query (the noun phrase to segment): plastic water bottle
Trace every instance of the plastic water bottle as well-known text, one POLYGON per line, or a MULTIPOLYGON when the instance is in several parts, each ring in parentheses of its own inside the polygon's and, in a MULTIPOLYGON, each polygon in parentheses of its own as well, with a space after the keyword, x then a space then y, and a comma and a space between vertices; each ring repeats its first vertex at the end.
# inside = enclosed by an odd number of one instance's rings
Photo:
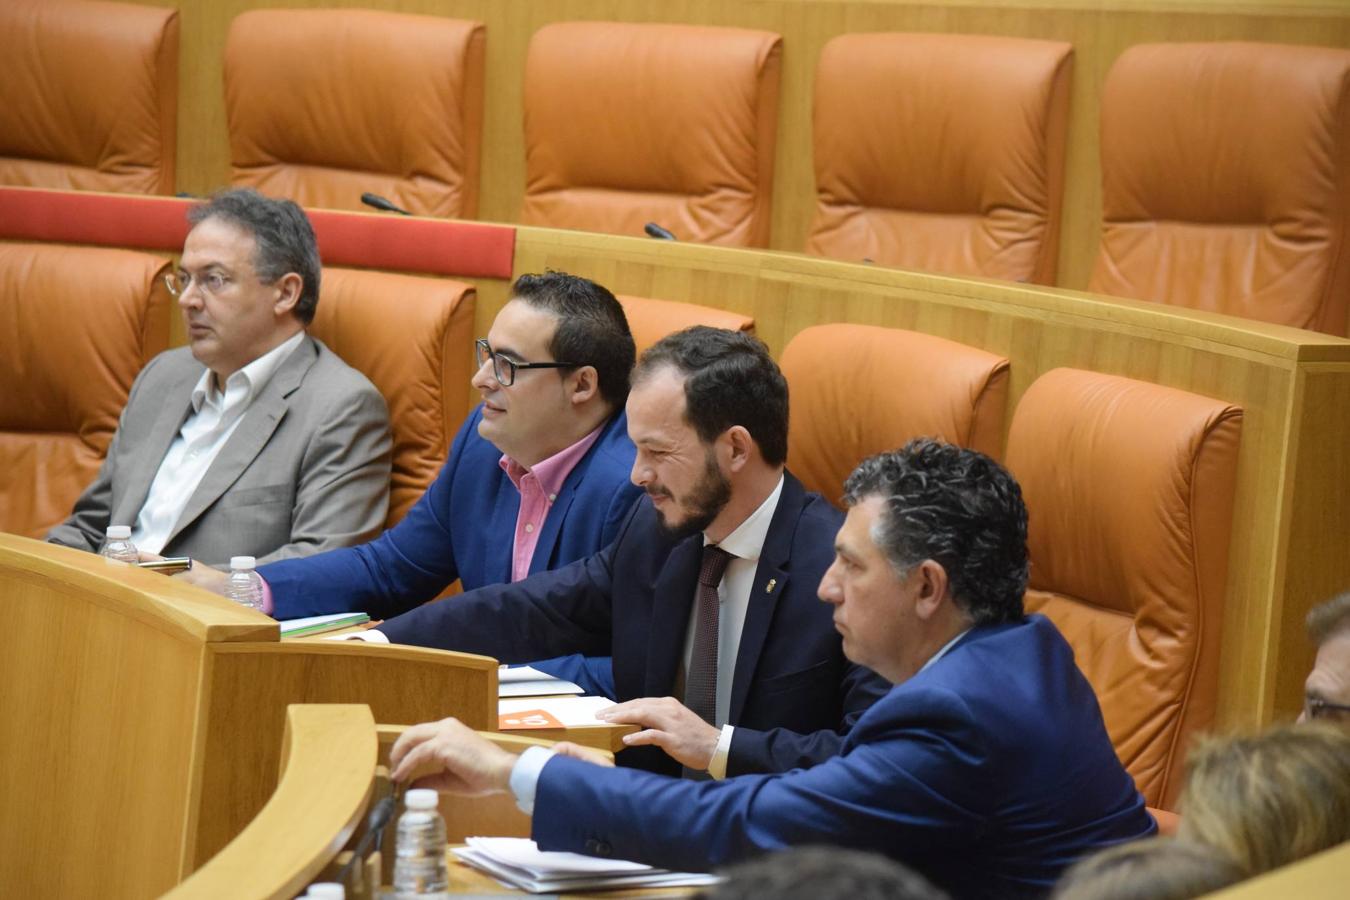
POLYGON ((107 528, 105 541, 100 551, 101 556, 130 563, 136 563, 139 559, 137 548, 130 542, 131 527, 124 525, 114 525, 107 528))
POLYGON ((235 556, 230 559, 231 571, 226 595, 239 604, 260 611, 263 605, 263 585, 261 577, 255 572, 256 560, 253 556, 235 556))
POLYGON ((410 790, 404 795, 406 810, 398 820, 394 874, 394 888, 396 900, 408 900, 428 898, 448 898, 448 871, 445 857, 446 845, 446 833, 445 824, 437 809, 438 795, 435 790, 410 790))

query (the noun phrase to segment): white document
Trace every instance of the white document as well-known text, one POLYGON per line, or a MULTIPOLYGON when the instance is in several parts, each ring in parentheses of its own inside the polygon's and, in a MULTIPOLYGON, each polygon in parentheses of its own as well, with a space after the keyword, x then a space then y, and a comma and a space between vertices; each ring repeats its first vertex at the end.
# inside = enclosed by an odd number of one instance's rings
POLYGON ((519 666, 515 667, 501 666, 499 670, 499 697, 516 697, 582 694, 584 689, 572 682, 554 677, 546 673, 528 666, 519 666))
POLYGON ((540 851, 531 839, 468 837, 466 848, 456 848, 452 851, 463 861, 490 874, 504 885, 534 893, 556 893, 623 887, 659 887, 698 886, 716 883, 719 879, 713 875, 673 872, 628 861, 605 859, 570 853, 540 851))

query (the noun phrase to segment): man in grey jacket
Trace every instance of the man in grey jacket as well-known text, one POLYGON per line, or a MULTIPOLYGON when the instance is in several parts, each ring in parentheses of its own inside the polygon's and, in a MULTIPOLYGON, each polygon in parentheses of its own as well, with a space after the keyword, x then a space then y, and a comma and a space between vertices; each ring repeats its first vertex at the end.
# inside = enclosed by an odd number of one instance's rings
POLYGON ((191 226, 178 270, 168 280, 184 316, 189 345, 159 354, 137 377, 100 473, 77 501, 72 516, 49 532, 48 541, 91 551, 98 548, 109 525, 131 525, 133 541, 141 552, 191 556, 209 565, 226 565, 231 555, 252 555, 264 561, 304 555, 369 539, 382 529, 387 509, 391 451, 386 403, 371 383, 305 332, 319 300, 320 262, 312 228, 302 209, 290 201, 268 199, 249 189, 226 190, 188 212, 191 226))

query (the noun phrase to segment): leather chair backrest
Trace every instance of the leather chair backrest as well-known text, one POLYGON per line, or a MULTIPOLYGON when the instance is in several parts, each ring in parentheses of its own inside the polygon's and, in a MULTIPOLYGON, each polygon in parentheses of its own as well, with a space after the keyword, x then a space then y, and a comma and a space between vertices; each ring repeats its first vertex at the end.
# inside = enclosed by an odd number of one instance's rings
POLYGON ((174 190, 177 123, 179 20, 177 9, 89 0, 6 0, 0 4, 0 59, 4 59, 0 85, 0 184, 112 192, 169 194, 174 190))
POLYGON ((473 373, 473 349, 476 290, 470 285, 453 280, 327 267, 322 274, 320 300, 309 332, 370 380, 383 395, 389 408, 394 442, 388 526, 395 525, 426 490, 444 462, 450 442, 469 410, 469 381, 473 373))
POLYGON ((916 437, 929 436, 970 447, 995 457, 999 456, 1007 398, 1009 361, 992 353, 933 336, 896 329, 854 324, 829 324, 806 328, 791 339, 782 355, 781 366, 790 386, 789 468, 809 488, 838 503, 845 478, 861 460, 876 453, 896 449, 916 437))
POLYGON ((1135 45, 1122 54, 1108 73, 1101 104, 1101 160, 1103 176, 1103 236, 1089 283, 1091 291, 1190 307, 1345 335, 1350 304, 1350 50, 1246 43, 1135 45))
POLYGON ((125 250, 45 244, 0 243, 0 414, 0 465, 4 486, 0 491, 0 530, 38 538, 69 515, 78 495, 92 482, 105 455, 135 376, 153 356, 167 348, 171 299, 162 277, 171 267, 166 257, 125 250))
POLYGON ((702 325, 754 334, 754 318, 735 312, 688 303, 623 295, 616 296, 623 307, 639 355, 649 347, 669 334, 697 325, 702 325))
POLYGON ((876 263, 937 272, 1053 284, 1055 280, 1063 189, 1066 124, 1073 49, 1067 43, 996 36, 949 34, 845 34, 831 40, 823 49, 816 75, 813 132, 817 203, 806 246, 807 253, 854 261, 869 259, 876 263))
POLYGON ((477 214, 482 117, 485 28, 478 22, 368 10, 323 10, 277 9, 242 12, 231 24, 224 55, 226 102, 233 184, 253 186, 265 194, 290 198, 307 207, 368 211, 359 199, 370 191, 417 215, 470 218, 477 214))
POLYGON ((1050 616, 1074 649, 1077 663, 1095 689, 1114 747, 1150 806, 1170 809, 1181 786, 1182 764, 1191 736, 1214 722, 1219 648, 1242 412, 1237 407, 1179 390, 1111 375, 1057 368, 1037 379, 1023 395, 1015 411, 1008 439, 1007 466, 1020 482, 1029 513, 1030 585, 1025 606, 1050 616))
POLYGON ((646 222, 654 221, 685 241, 759 247, 768 245, 781 55, 781 37, 767 32, 690 25, 587 22, 550 23, 533 34, 528 50, 524 88, 524 126, 526 150, 526 193, 520 221, 526 224, 641 236, 646 222))

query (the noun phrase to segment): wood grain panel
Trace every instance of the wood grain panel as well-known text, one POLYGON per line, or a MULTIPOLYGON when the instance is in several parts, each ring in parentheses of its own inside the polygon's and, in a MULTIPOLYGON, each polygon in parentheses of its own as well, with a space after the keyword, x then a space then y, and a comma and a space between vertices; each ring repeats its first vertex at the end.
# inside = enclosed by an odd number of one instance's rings
MULTIPOLYGON (((478 20, 487 24, 486 85, 480 218, 489 221, 516 221, 524 194, 524 158, 521 113, 523 67, 530 34, 548 22, 571 20, 669 21, 765 29, 784 35, 782 90, 771 247, 796 250, 803 245, 814 202, 811 137, 811 101, 815 67, 825 41, 840 33, 878 31, 931 31, 996 34, 1069 41, 1076 49, 1068 134, 1066 193, 1059 284, 1085 287, 1099 233, 1098 99, 1108 68, 1126 47, 1142 42, 1248 40, 1350 47, 1350 8, 1330 0, 1154 0, 1138 3, 1121 0, 1018 0, 998 3, 961 0, 626 0, 329 0, 290 0, 286 6, 373 8, 478 20)), ((277 6, 273 0, 154 0, 182 9, 178 155, 179 189, 201 194, 227 182, 228 152, 221 70, 222 50, 230 21, 245 9, 277 6)))

